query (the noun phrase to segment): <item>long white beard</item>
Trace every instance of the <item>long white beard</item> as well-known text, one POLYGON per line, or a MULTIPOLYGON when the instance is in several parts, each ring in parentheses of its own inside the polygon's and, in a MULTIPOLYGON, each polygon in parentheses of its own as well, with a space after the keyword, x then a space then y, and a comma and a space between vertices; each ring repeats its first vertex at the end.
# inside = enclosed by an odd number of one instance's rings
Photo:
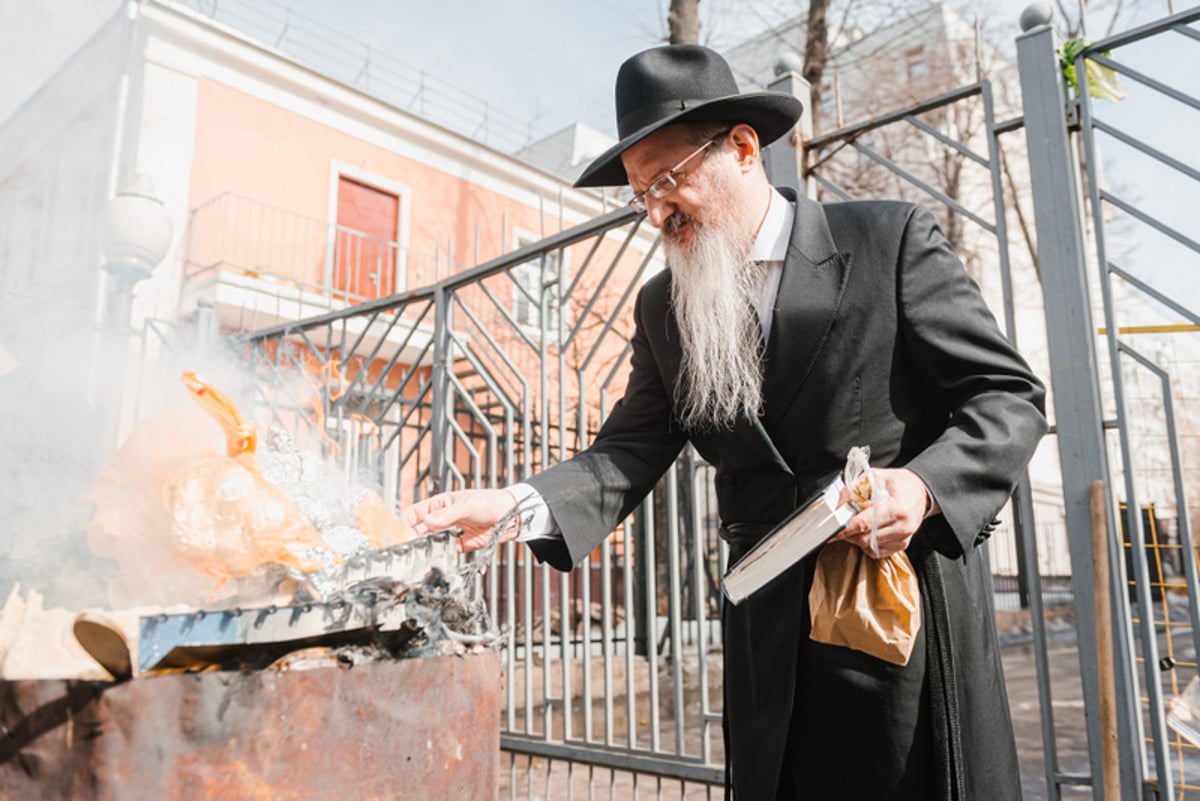
POLYGON ((693 236, 689 244, 683 247, 673 235, 679 221, 673 215, 663 227, 664 249, 673 275, 671 298, 681 337, 683 358, 675 395, 677 410, 686 429, 702 431, 732 427, 739 419, 754 419, 761 412, 763 350, 760 325, 752 303, 765 279, 765 270, 747 262, 751 243, 729 218, 702 225, 693 221, 693 236))

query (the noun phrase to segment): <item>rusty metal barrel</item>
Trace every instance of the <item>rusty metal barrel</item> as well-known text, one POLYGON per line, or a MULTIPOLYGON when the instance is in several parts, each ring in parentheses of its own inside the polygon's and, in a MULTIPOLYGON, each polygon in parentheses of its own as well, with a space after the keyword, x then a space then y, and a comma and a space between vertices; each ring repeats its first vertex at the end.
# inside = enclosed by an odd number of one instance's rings
POLYGON ((312 801, 334 799, 495 799, 498 787, 500 666, 495 652, 485 649, 464 655, 377 661, 350 666, 281 670, 231 671, 151 676, 113 684, 51 680, 0 681, 0 798, 89 801, 162 801, 216 799, 312 801))

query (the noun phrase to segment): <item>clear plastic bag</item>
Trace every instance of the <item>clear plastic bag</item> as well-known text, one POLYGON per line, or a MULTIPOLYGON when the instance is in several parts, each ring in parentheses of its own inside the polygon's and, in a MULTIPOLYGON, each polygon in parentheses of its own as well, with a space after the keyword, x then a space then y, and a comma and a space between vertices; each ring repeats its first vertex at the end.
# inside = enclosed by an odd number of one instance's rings
POLYGON ((141 421, 94 482, 90 497, 97 507, 88 534, 92 553, 118 562, 122 583, 110 591, 114 604, 160 603, 214 596, 229 579, 250 575, 267 564, 280 564, 303 572, 323 567, 310 553, 327 547, 317 531, 283 493, 263 477, 255 462, 256 428, 241 415, 233 401, 199 376, 185 372, 184 385, 225 434, 226 454, 215 452, 210 436, 199 433, 211 426, 179 411, 141 421))
MULTIPOLYGON (((845 542, 830 542, 818 554, 809 600, 811 620, 811 637, 814 641, 851 648, 897 665, 907 665, 921 623, 921 606, 917 577, 907 554, 902 552, 882 558, 873 558, 856 545, 845 542)), ((869 466, 869 447, 850 449, 843 475, 850 494, 850 504, 859 511, 871 508, 888 497, 885 488, 877 482, 869 466)), ((877 554, 876 522, 873 513, 869 548, 877 554)))
POLYGON ((1194 745, 1200 746, 1200 676, 1191 679, 1181 694, 1172 696, 1167 703, 1167 712, 1166 723, 1173 730, 1194 745))

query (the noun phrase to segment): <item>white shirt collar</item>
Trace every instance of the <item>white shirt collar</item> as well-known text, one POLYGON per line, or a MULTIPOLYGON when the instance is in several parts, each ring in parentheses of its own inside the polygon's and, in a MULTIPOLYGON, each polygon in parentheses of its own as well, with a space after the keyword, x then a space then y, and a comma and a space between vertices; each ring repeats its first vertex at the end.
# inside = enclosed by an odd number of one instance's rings
POLYGON ((795 207, 772 186, 768 209, 751 250, 749 258, 752 261, 772 261, 781 262, 785 261, 795 217, 795 207))

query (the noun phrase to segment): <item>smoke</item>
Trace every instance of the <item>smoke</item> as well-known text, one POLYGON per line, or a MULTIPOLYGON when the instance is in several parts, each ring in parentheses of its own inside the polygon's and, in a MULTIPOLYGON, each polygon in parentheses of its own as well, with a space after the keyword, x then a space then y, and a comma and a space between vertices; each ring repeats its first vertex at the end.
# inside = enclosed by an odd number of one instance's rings
MULTIPOLYGON (((240 402, 249 403, 238 364, 215 349, 199 347, 189 324, 131 322, 128 306, 107 299, 100 244, 105 203, 111 192, 117 107, 114 91, 123 53, 113 39, 91 39, 119 8, 117 0, 72 0, 68 3, 7 4, 0 39, 10 67, 0 94, 0 597, 16 585, 43 593, 47 605, 74 608, 105 605, 117 566, 91 554, 86 533, 95 510, 88 497, 98 474, 135 421, 167 409, 177 410, 180 430, 211 438, 213 453, 224 452, 220 429, 190 400, 178 377, 184 368, 204 372, 240 402), (81 75, 76 53, 83 46, 90 55, 87 75, 81 75), (73 91, 84 80, 89 91, 73 91)), ((137 286, 155 308, 165 306, 157 280, 137 286)))
MULTIPOLYGON (((252 375, 243 358, 218 342, 203 342, 191 322, 152 321, 135 331, 115 332, 107 325, 88 324, 80 309, 47 303, 37 304, 11 294, 0 296, 0 509, 0 595, 7 596, 14 584, 44 594, 47 605, 75 609, 150 603, 205 605, 238 589, 235 581, 214 597, 216 582, 178 554, 158 490, 162 476, 188 474, 200 460, 227 456, 226 431, 198 404, 180 380, 184 370, 193 370, 230 399, 258 431, 260 468, 270 468, 269 429, 282 421, 303 465, 305 481, 321 486, 321 497, 309 498, 318 510, 346 507, 351 515, 365 483, 331 458, 332 446, 321 438, 310 413, 324 379, 311 374, 252 375)), ((303 518, 320 528, 323 517, 301 503, 303 518)))
POLYGON ((112 151, 111 138, 97 133, 114 127, 82 99, 37 92, 120 6, 115 0, 75 0, 65 3, 39 1, 3 4, 0 49, 5 53, 6 77, 0 90, 0 594, 6 596, 14 583, 43 590, 49 603, 99 600, 105 578, 87 554, 84 533, 89 512, 85 494, 106 447, 97 390, 103 373, 95 323, 100 273, 95 238, 112 151))
MULTIPOLYGON (((121 81, 123 64, 117 0, 72 0, 67 4, 37 1, 6 6, 0 41, 11 67, 0 90, 0 597, 6 597, 14 585, 43 593, 47 607, 80 608, 111 605, 118 565, 93 553, 88 532, 97 512, 90 497, 98 477, 139 422, 171 414, 160 444, 165 454, 177 436, 181 451, 193 451, 197 438, 215 456, 226 452, 221 428, 194 403, 179 380, 184 369, 200 372, 252 417, 270 392, 311 398, 316 383, 311 377, 267 385, 247 374, 240 358, 201 340, 191 320, 143 321, 129 311, 171 318, 177 312, 184 219, 176 215, 174 248, 152 278, 136 286, 139 303, 131 305, 127 296, 110 297, 101 264, 102 216, 115 184, 142 164, 127 153, 136 118, 122 119, 121 81)), ((347 485, 362 484, 355 468, 373 459, 369 436, 360 436, 358 450, 344 454, 339 476, 347 485)), ((323 448, 311 425, 297 424, 298 433, 317 437, 296 442, 301 449, 323 448)), ((202 603, 205 599, 165 583, 181 602, 202 603)), ((333 423, 339 431, 354 432, 354 424, 333 423)), ((258 419, 260 435, 266 435, 266 419, 258 419)), ((143 144, 140 157, 155 149, 143 144)))
POLYGON ((58 603, 78 591, 82 597, 94 597, 99 586, 79 553, 87 517, 86 491, 100 454, 94 411, 86 401, 86 382, 74 380, 80 363, 75 360, 86 337, 79 334, 79 309, 32 302, 29 298, 9 294, 0 306, 0 346, 7 356, 4 373, 0 378, 0 594, 7 595, 12 583, 19 580, 23 587, 41 589, 51 603, 58 603))
MULTIPOLYGON (((89 498, 97 476, 138 421, 169 413, 173 432, 194 451, 197 441, 214 454, 224 453, 222 430, 195 405, 179 380, 182 369, 197 369, 227 386, 235 397, 246 383, 238 365, 215 348, 198 348, 185 329, 170 346, 149 347, 158 334, 117 334, 91 322, 91 309, 11 292, 0 294, 0 490, 0 595, 6 596, 14 584, 44 594, 47 605, 78 609, 109 604, 109 587, 118 577, 115 563, 93 556, 86 533, 96 510, 89 498)), ((168 454, 173 443, 162 441, 163 452, 168 454)))

